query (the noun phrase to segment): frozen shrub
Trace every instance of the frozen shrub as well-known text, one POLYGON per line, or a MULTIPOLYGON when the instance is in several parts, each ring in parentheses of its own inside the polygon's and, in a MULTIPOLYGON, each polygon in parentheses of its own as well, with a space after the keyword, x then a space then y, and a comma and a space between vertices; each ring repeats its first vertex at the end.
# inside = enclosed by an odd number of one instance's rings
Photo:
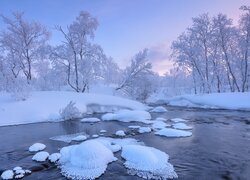
POLYGON ((68 105, 65 108, 60 110, 60 114, 62 118, 62 119, 66 120, 70 120, 76 118, 80 118, 81 114, 79 110, 75 105, 75 102, 70 101, 68 105))
POLYGON ((31 85, 27 83, 27 81, 25 79, 21 78, 16 78, 12 80, 8 85, 9 86, 8 90, 11 94, 14 99, 18 101, 25 101, 30 95, 31 89, 31 85))

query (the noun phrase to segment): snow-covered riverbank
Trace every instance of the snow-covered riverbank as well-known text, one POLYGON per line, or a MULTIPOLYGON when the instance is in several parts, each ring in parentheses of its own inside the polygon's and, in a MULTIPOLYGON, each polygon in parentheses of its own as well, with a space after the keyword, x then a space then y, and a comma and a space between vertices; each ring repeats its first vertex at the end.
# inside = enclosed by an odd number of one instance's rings
POLYGON ((105 107, 109 106, 108 110, 119 107, 135 110, 143 110, 147 107, 145 105, 139 102, 110 95, 106 95, 87 93, 64 92, 62 91, 44 91, 42 92, 33 92, 29 98, 25 101, 15 101, 9 94, 5 93, 0 93, 0 126, 9 125, 13 125, 31 123, 49 121, 53 121, 60 120, 60 110, 66 107, 70 101, 75 102, 75 106, 79 109, 81 113, 85 113, 89 110, 88 106, 90 106, 104 112, 108 111, 105 107))

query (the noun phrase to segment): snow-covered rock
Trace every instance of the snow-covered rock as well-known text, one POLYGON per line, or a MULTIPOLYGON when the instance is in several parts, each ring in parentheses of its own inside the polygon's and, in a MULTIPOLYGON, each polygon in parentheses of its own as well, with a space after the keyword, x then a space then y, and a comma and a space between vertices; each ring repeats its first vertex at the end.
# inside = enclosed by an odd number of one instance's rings
POLYGON ((108 131, 104 130, 100 130, 100 133, 106 133, 108 131))
POLYGON ((91 136, 94 138, 96 138, 100 136, 96 134, 95 134, 91 136))
POLYGON ((158 117, 154 120, 157 121, 167 121, 167 119, 162 117, 158 117))
POLYGON ((119 130, 117 131, 116 131, 115 135, 120 136, 126 136, 125 132, 123 130, 119 130))
POLYGON ((152 123, 152 128, 155 129, 161 129, 167 127, 171 126, 170 125, 165 123, 166 122, 160 121, 154 121, 153 125, 152 123))
POLYGON ((102 116, 102 120, 108 121, 111 120, 115 120, 125 122, 136 122, 136 121, 145 123, 149 123, 151 122, 147 121, 151 119, 151 115, 146 111, 138 110, 120 110, 113 113, 109 113, 105 114, 102 116))
POLYGON ((111 151, 101 143, 96 140, 88 140, 78 145, 74 145, 65 147, 61 149, 60 154, 61 152, 61 157, 59 161, 61 172, 65 177, 72 179, 94 179, 100 177, 105 171, 107 167, 108 163, 109 163, 116 160, 116 159, 111 151))
POLYGON ((121 155, 126 161, 124 164, 129 170, 128 173, 134 175, 147 179, 161 179, 176 178, 178 177, 175 171, 174 172, 174 167, 168 162, 169 156, 165 153, 159 150, 152 147, 148 147, 139 145, 128 145, 123 147, 121 155))
POLYGON ((50 162, 54 163, 58 161, 60 159, 61 155, 60 153, 54 153, 52 154, 48 157, 48 158, 50 162))
POLYGON ((177 123, 178 122, 186 122, 187 120, 180 118, 174 118, 170 119, 170 120, 177 123))
POLYGON ((15 179, 20 179, 24 177, 26 175, 24 174, 17 174, 16 176, 15 174, 15 179))
POLYGON ((32 158, 32 160, 40 162, 47 161, 45 160, 49 157, 49 153, 45 151, 43 151, 36 153, 32 158))
POLYGON ((167 110, 165 107, 161 106, 158 106, 154 108, 149 112, 159 113, 163 113, 168 111, 167 110))
POLYGON ((159 135, 169 137, 187 137, 192 136, 192 132, 181 130, 174 129, 170 128, 164 128, 154 133, 157 135, 159 135))
POLYGON ((23 170, 22 169, 22 167, 18 166, 14 168, 13 167, 13 171, 23 170))
POLYGON ((81 119, 81 122, 92 123, 96 122, 100 122, 101 120, 98 118, 93 117, 91 118, 85 118, 81 119))
POLYGON ((14 177, 14 172, 11 170, 6 170, 1 174, 1 178, 4 180, 13 179, 14 177))
POLYGON ((33 145, 29 147, 29 151, 31 152, 35 152, 43 150, 46 148, 46 145, 45 145, 41 143, 37 143, 33 144, 33 145))
POLYGON ((187 125, 183 123, 177 123, 173 124, 173 127, 176 129, 187 130, 191 130, 192 128, 192 127, 187 125))
POLYGON ((151 128, 149 127, 140 127, 138 130, 139 133, 147 133, 151 132, 151 128))
POLYGON ((80 136, 77 136, 71 139, 74 141, 83 141, 87 139, 87 137, 83 135, 78 135, 80 136))
POLYGON ((15 174, 21 174, 25 175, 25 170, 21 169, 19 169, 15 171, 15 174))

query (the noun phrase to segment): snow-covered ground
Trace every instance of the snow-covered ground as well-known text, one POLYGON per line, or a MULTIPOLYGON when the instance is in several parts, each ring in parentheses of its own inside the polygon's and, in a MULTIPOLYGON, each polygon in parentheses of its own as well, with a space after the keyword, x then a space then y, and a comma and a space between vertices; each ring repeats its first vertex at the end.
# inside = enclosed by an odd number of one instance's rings
POLYGON ((95 94, 87 93, 80 93, 61 91, 44 91, 40 92, 33 92, 29 98, 25 101, 16 101, 7 93, 0 93, 0 126, 9 125, 13 125, 39 122, 60 120, 60 110, 64 108, 68 105, 70 101, 75 102, 75 106, 78 108, 81 113, 86 113, 89 108, 88 107, 92 105, 101 106, 100 110, 105 111, 105 106, 109 106, 109 111, 113 106, 115 110, 119 107, 135 110, 143 110, 147 107, 145 105, 139 102, 114 96, 108 95, 95 94))
POLYGON ((155 103, 159 102, 174 106, 192 107, 207 108, 221 109, 242 110, 250 110, 250 92, 240 93, 237 92, 233 93, 214 93, 210 94, 194 95, 184 95, 172 97, 165 97, 167 98, 160 97, 163 99, 155 99, 154 101, 155 103))

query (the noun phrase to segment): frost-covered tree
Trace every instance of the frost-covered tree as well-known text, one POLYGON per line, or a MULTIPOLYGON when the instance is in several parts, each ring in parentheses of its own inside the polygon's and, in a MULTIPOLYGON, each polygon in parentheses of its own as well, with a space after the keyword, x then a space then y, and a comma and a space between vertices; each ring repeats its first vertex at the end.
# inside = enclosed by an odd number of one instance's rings
POLYGON ((3 48, 5 56, 5 59, 8 63, 8 67, 12 73, 15 78, 20 74, 21 70, 29 83, 32 80, 33 66, 37 59, 39 49, 46 44, 49 38, 49 33, 44 26, 37 22, 30 22, 24 19, 24 13, 13 13, 13 17, 11 18, 1 15, 2 20, 6 27, 6 29, 0 32, 0 40, 1 48, 3 48))

